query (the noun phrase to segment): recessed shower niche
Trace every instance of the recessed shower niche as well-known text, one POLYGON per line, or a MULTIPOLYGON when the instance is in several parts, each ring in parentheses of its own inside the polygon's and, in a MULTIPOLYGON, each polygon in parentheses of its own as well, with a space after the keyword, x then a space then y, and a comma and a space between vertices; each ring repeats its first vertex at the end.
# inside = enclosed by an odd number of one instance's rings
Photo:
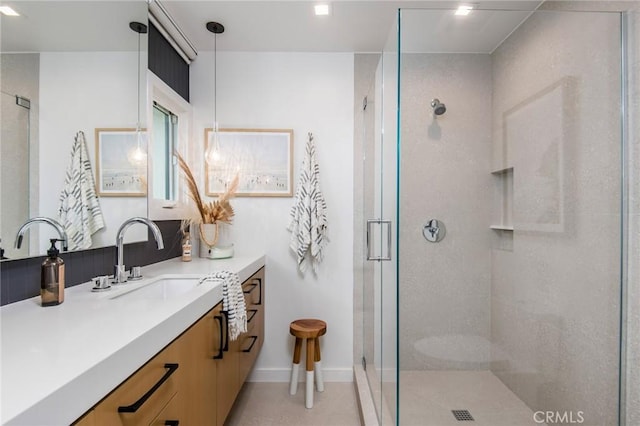
POLYGON ((492 248, 502 250, 513 251, 513 223, 514 167, 503 168, 492 172, 493 184, 492 223, 490 227, 493 231, 494 237, 492 241, 492 248))

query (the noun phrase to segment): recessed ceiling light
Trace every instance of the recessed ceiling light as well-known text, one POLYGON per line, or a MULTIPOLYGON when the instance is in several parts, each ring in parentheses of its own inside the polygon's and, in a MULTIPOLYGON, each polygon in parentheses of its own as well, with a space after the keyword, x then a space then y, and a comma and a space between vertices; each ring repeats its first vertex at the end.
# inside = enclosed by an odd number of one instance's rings
POLYGON ((330 9, 329 4, 318 4, 314 6, 315 15, 318 16, 325 16, 329 15, 330 11, 330 9))
POLYGON ((455 13, 455 15, 461 16, 465 16, 469 15, 472 10, 473 10, 473 6, 467 5, 462 5, 460 6, 459 6, 455 13))
POLYGON ((8 6, 0 6, 0 13, 1 13, 7 16, 21 16, 15 10, 8 6))

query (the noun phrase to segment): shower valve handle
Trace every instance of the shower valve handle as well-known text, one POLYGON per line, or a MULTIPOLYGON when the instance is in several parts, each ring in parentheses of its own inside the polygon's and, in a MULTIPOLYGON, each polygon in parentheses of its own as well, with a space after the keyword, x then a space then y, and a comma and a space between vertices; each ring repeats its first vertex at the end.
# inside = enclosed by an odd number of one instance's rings
POLYGON ((436 219, 431 219, 424 225, 423 230, 423 235, 427 241, 435 243, 442 241, 446 234, 446 229, 443 222, 436 219))

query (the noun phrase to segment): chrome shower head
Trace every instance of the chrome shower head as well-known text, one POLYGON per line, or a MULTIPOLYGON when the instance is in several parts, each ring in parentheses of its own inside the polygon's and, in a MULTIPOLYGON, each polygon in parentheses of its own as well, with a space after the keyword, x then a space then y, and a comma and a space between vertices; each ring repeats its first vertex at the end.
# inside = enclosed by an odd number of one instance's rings
POLYGON ((431 101, 431 106, 434 110, 434 114, 437 116, 444 114, 446 111, 446 107, 444 103, 441 103, 439 99, 435 98, 431 101))

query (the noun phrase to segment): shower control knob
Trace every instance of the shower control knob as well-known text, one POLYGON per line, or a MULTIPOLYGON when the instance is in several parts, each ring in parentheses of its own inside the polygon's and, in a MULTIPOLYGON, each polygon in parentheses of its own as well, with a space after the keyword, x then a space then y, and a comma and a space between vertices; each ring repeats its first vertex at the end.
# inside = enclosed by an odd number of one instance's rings
POLYGON ((422 233, 426 240, 430 242, 436 243, 442 241, 446 234, 446 229, 444 223, 436 219, 431 219, 424 225, 422 233))

